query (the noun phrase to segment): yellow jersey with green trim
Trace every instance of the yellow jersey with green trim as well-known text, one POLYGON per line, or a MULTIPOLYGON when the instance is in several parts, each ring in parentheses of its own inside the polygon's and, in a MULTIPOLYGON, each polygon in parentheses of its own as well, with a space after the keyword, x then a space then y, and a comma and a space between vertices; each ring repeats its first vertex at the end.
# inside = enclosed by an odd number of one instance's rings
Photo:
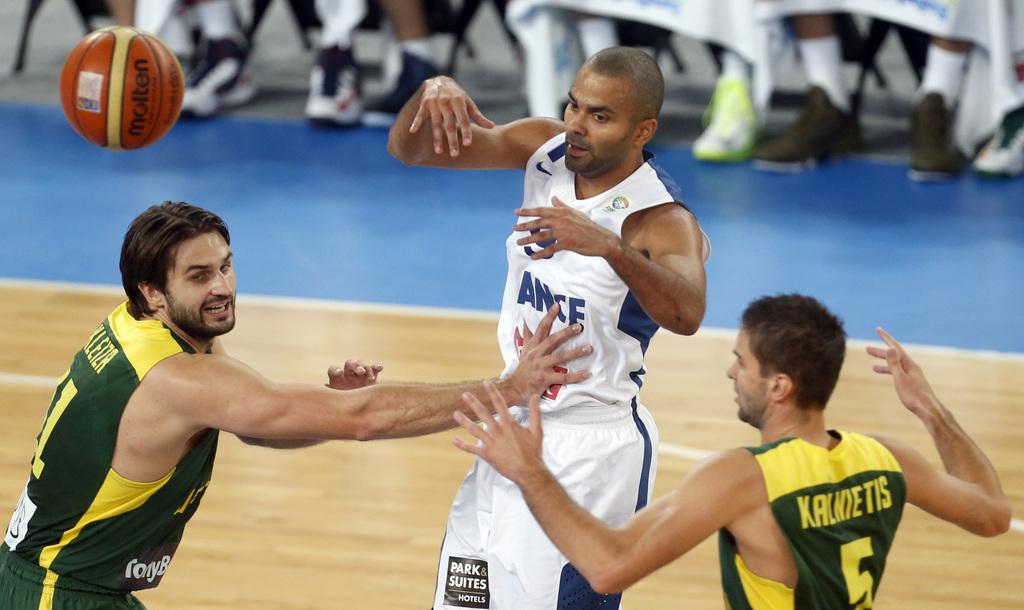
POLYGON ((53 584, 63 575, 107 590, 124 592, 156 587, 167 570, 184 530, 210 481, 218 440, 218 430, 207 430, 167 474, 157 481, 139 482, 126 479, 113 470, 112 461, 121 418, 128 401, 149 370, 164 359, 195 350, 158 320, 137 320, 129 313, 126 302, 112 312, 97 328, 83 348, 77 352, 67 373, 60 379, 37 440, 30 475, 4 538, 6 550, 47 570, 47 579, 53 584))
POLYGON ((828 431, 839 443, 830 450, 794 437, 749 449, 761 469, 773 515, 788 543, 797 567, 797 583, 795 589, 756 575, 747 568, 738 552, 735 540, 725 528, 719 532, 719 552, 726 607, 732 610, 780 610, 785 609, 846 610, 871 608, 906 501, 906 487, 900 465, 888 449, 875 440, 863 435, 840 431, 828 431))

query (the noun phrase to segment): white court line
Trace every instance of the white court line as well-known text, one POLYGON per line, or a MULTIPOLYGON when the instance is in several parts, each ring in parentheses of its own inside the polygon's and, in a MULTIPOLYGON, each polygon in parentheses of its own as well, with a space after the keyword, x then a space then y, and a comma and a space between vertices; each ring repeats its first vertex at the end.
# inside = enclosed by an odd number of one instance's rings
POLYGON ((0 385, 29 387, 36 388, 55 388, 58 380, 58 376, 47 376, 37 375, 19 374, 0 372, 0 385))
MULTIPOLYGON (((57 376, 28 375, 0 372, 0 385, 19 386, 25 386, 37 388, 53 388, 58 380, 57 376)), ((659 447, 659 454, 694 461, 698 461, 712 455, 712 451, 665 443, 661 443, 659 447)), ((1010 529, 1019 533, 1024 533, 1024 521, 1017 519, 1011 519, 1010 529)))
MULTIPOLYGON (((320 311, 365 312, 396 316, 407 315, 447 319, 461 319, 498 322, 498 312, 467 309, 383 304, 347 301, 249 294, 239 294, 240 303, 282 307, 286 306, 320 311)), ((21 279, 0 277, 0 288, 44 289, 57 290, 83 294, 124 295, 123 290, 119 286, 21 279)), ((1024 353, 969 349, 921 344, 903 344, 910 352, 935 356, 958 357, 971 359, 1024 362, 1024 353)), ((733 329, 702 327, 695 336, 734 339, 737 331, 733 329)), ((880 345, 881 341, 870 341, 851 339, 847 341, 848 348, 861 349, 869 345, 880 345)))

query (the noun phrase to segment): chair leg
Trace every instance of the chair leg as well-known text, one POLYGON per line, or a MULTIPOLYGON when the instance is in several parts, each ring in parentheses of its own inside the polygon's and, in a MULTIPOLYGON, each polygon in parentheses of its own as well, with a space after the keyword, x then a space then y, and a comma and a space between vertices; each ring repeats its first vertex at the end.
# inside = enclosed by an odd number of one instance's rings
POLYGON ((869 73, 873 75, 880 88, 884 89, 888 87, 887 80, 879 68, 875 60, 882 45, 892 26, 891 23, 878 19, 871 19, 868 35, 862 42, 859 52, 858 62, 860 67, 856 89, 852 97, 852 107, 855 115, 859 115, 862 107, 863 95, 869 73))
POLYGON ((269 6, 271 0, 254 0, 252 7, 252 16, 248 26, 244 32, 248 43, 251 48, 252 42, 256 31, 261 23, 264 16, 269 6))
POLYGON ((308 28, 313 27, 318 27, 322 25, 317 15, 313 0, 288 0, 294 22, 304 49, 311 50, 313 46, 308 34, 308 28))
POLYGON ((24 17, 22 27, 19 33, 18 49, 12 71, 16 74, 23 70, 25 61, 27 54, 27 47, 29 31, 43 0, 28 0, 24 17))
POLYGON ((74 0, 74 4, 76 9, 85 34, 87 34, 93 31, 92 21, 92 17, 96 15, 107 15, 109 12, 104 3, 93 0, 74 0))
POLYGON ((920 31, 904 26, 896 26, 904 51, 915 75, 919 84, 923 78, 923 72, 927 59, 928 48, 930 44, 930 36, 920 31))
POLYGON ((455 37, 448 59, 445 71, 446 74, 453 74, 455 69, 457 54, 461 47, 466 46, 469 50, 472 57, 472 50, 466 41, 466 32, 476 13, 482 4, 482 0, 465 0, 461 8, 453 30, 455 37))

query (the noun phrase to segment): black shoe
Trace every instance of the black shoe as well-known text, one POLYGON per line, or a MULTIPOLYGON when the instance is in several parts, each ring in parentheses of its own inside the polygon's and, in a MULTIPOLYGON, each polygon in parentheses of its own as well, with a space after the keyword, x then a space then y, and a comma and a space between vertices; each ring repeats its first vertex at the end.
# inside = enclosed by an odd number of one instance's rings
POLYGON ((321 50, 318 55, 317 63, 312 69, 310 79, 310 91, 305 110, 306 118, 316 127, 346 127, 358 125, 363 109, 360 72, 353 59, 351 49, 332 46, 321 50))
POLYGON ((363 124, 370 126, 389 126, 405 104, 416 92, 423 81, 440 73, 435 65, 404 51, 402 51, 402 68, 396 85, 386 97, 370 107, 363 117, 363 124))
POLYGON ((246 70, 246 63, 248 51, 246 47, 232 39, 219 39, 215 40, 205 40, 201 46, 196 67, 188 73, 181 112, 182 117, 203 118, 213 116, 226 107, 242 105, 252 100, 256 93, 257 89, 252 77, 246 70))

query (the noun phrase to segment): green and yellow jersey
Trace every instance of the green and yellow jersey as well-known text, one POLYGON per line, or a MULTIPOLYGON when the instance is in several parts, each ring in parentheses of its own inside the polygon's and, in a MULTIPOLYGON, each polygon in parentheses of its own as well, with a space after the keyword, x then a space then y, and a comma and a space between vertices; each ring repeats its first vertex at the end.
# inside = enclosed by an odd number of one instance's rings
POLYGON ((769 610, 813 608, 817 610, 842 610, 871 608, 902 513, 906 498, 906 488, 899 462, 880 442, 862 435, 838 431, 829 432, 840 441, 831 451, 795 437, 749 449, 761 470, 773 514, 790 547, 797 567, 798 577, 795 590, 753 574, 742 561, 734 539, 726 529, 720 530, 719 547, 723 587, 727 608, 734 610, 769 610))
POLYGON ((128 480, 111 467, 121 417, 132 394, 153 366, 172 355, 195 351, 158 320, 134 320, 124 303, 105 319, 76 354, 68 372, 60 379, 37 441, 30 475, 4 539, 5 550, 45 570, 45 583, 52 589, 64 577, 110 591, 132 591, 156 586, 166 571, 186 526, 210 481, 218 440, 217 430, 205 431, 171 471, 159 480, 144 482, 128 480))

